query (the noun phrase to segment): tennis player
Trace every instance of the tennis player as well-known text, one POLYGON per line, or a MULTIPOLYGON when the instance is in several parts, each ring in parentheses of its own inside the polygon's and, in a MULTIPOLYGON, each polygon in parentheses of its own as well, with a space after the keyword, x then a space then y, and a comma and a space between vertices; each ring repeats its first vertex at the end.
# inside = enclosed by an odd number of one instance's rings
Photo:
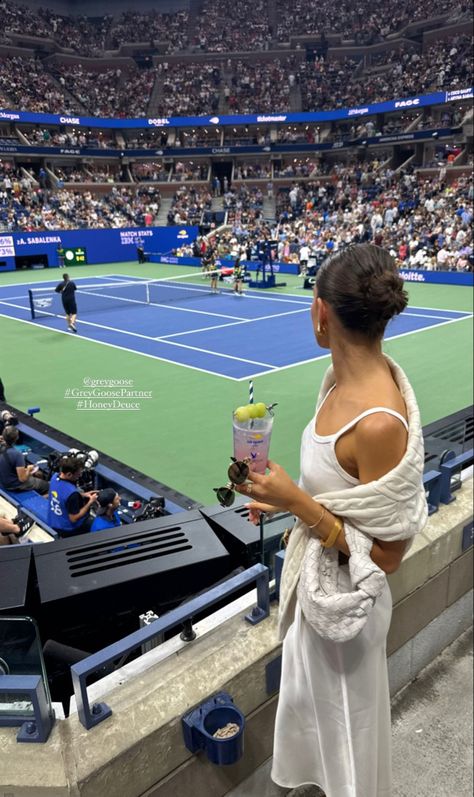
POLYGON ((202 258, 203 277, 210 277, 210 283, 211 293, 215 294, 219 294, 218 285, 218 276, 219 274, 216 261, 217 261, 217 252, 215 247, 211 244, 206 251, 202 258))
POLYGON ((241 262, 242 255, 242 251, 240 250, 236 258, 234 265, 233 273, 234 283, 234 293, 239 296, 243 296, 243 280, 244 272, 245 268, 241 262))
POLYGON ((77 288, 75 284, 70 278, 68 274, 64 272, 63 277, 63 281, 56 286, 55 291, 61 294, 61 298, 66 317, 66 321, 70 332, 77 333, 76 323, 77 313, 77 307, 75 295, 77 288))

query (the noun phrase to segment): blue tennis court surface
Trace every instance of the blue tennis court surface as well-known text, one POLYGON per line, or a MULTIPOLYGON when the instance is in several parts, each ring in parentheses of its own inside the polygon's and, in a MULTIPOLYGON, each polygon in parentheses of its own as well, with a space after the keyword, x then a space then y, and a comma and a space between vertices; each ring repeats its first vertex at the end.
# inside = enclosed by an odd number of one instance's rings
MULTIPOLYGON (((248 290, 242 298, 226 291, 216 295, 210 293, 209 285, 197 275, 188 292, 180 298, 171 299, 166 294, 160 302, 160 287, 144 301, 144 279, 122 275, 75 278, 78 289, 83 285, 91 286, 94 299, 79 293, 77 297, 79 337, 234 380, 244 379, 294 366, 327 355, 327 351, 319 348, 313 338, 310 311, 312 295, 308 292, 297 295, 248 290), (129 280, 134 283, 131 288, 122 288, 119 284, 129 280)), ((31 320, 28 288, 39 288, 38 284, 22 283, 0 287, 0 315, 67 334, 64 318, 53 315, 31 320)), ((398 337, 442 324, 451 323, 471 316, 466 312, 410 307, 387 327, 386 338, 398 337)), ((41 287, 54 287, 59 280, 41 283, 41 287)))

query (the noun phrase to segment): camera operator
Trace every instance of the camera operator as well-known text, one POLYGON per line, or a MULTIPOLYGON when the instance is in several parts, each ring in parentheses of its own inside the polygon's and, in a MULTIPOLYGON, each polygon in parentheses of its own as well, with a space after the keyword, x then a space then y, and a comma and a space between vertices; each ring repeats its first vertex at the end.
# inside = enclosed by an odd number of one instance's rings
POLYGON ((93 532, 120 526, 121 522, 117 510, 120 505, 121 501, 119 494, 112 488, 104 488, 97 496, 98 505, 97 513, 90 530, 93 532))
POLYGON ((22 491, 34 490, 42 494, 47 493, 49 485, 48 481, 34 475, 39 469, 34 465, 25 465, 24 455, 14 447, 19 437, 19 430, 14 426, 6 426, 3 431, 2 435, 3 443, 0 447, 0 486, 9 491, 21 492, 22 491))
POLYGON ((2 514, 0 514, 0 545, 15 544, 19 542, 19 537, 24 535, 30 529, 34 522, 32 518, 20 512, 16 517, 10 520, 2 514))
POLYGON ((90 514, 90 509, 97 499, 98 491, 81 492, 77 486, 77 482, 81 476, 84 468, 83 463, 76 456, 64 456, 60 462, 60 472, 53 475, 51 480, 48 500, 49 504, 48 511, 48 524, 57 531, 60 537, 67 537, 89 532, 93 519, 90 514))

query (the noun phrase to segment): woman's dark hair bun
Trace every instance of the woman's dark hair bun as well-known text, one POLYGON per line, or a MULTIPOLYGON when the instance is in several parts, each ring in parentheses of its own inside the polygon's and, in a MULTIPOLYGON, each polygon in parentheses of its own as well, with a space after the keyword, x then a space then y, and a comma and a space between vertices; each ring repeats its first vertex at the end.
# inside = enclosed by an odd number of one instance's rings
POLYGON ((388 252, 380 247, 369 244, 351 245, 327 259, 319 271, 316 280, 316 285, 318 296, 332 306, 344 327, 374 339, 382 337, 387 323, 392 318, 403 311, 407 305, 408 297, 394 260, 388 252))

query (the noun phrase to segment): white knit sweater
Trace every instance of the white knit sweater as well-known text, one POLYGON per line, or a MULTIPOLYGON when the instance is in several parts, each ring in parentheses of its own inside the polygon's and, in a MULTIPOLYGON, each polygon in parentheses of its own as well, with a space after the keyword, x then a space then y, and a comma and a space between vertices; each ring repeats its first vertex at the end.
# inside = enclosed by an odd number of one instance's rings
MULTIPOLYGON (((407 450, 400 463, 391 471, 376 481, 341 490, 318 495, 313 498, 344 521, 344 532, 350 552, 349 565, 352 588, 350 592, 338 592, 338 553, 336 549, 325 549, 302 521, 298 520, 293 528, 286 553, 280 588, 280 638, 283 639, 293 619, 297 596, 306 619, 322 637, 341 642, 355 637, 365 624, 369 612, 385 586, 386 574, 369 558, 374 538, 387 541, 410 539, 425 526, 427 515, 427 504, 422 481, 424 461, 424 447, 419 411, 414 392, 403 370, 391 358, 386 357, 407 407, 409 431, 407 450)), ((318 399, 318 407, 335 381, 333 368, 326 372, 318 399)))

